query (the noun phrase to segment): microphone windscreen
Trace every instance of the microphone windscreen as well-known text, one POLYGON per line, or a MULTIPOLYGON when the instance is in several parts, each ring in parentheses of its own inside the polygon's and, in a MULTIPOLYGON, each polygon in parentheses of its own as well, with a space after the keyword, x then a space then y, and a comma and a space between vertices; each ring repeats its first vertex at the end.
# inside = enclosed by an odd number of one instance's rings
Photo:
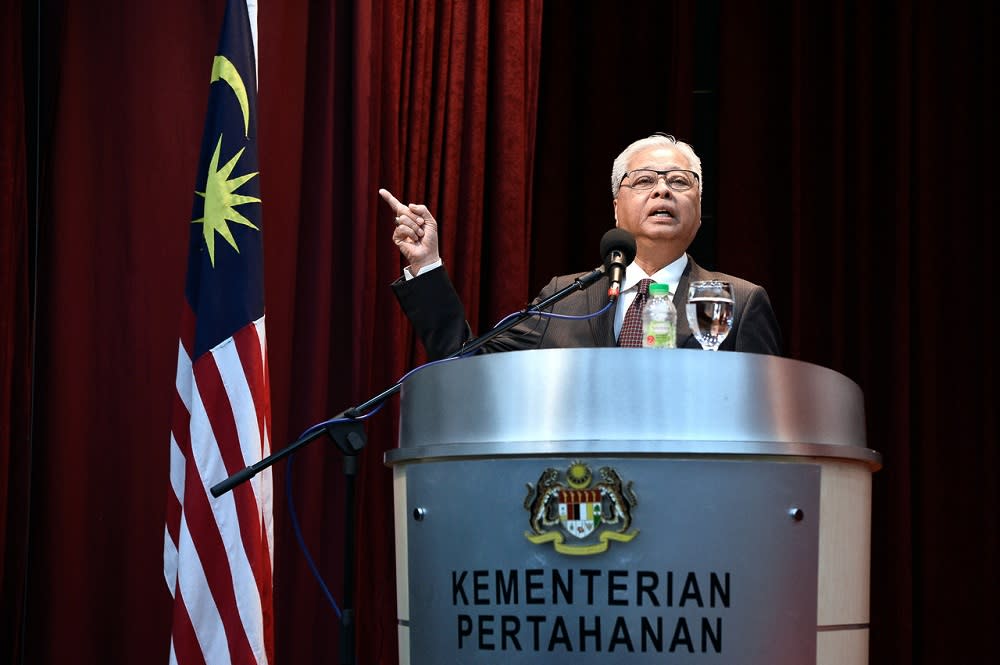
POLYGON ((634 260, 636 253, 636 244, 634 236, 626 230, 617 227, 611 229, 605 233, 601 240, 600 247, 601 257, 607 268, 607 262, 612 252, 616 251, 621 252, 624 256, 624 265, 627 265, 634 260))

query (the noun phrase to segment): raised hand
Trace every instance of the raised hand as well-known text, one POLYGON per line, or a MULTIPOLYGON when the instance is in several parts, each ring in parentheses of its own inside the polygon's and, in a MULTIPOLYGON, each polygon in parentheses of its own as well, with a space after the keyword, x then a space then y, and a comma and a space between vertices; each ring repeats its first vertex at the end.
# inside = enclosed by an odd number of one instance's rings
POLYGON ((393 240, 408 263, 411 274, 417 275, 422 268, 439 260, 438 235, 438 224, 425 205, 419 204, 402 205, 388 190, 379 189, 378 193, 392 209, 395 219, 395 229, 393 233, 393 240))

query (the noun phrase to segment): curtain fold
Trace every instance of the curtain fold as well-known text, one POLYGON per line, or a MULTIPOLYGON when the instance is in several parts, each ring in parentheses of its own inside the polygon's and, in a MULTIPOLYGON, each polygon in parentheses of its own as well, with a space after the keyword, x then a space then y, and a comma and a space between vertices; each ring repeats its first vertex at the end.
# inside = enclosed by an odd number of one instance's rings
POLYGON ((32 321, 30 306, 30 236, 28 191, 29 183, 25 105, 25 95, 34 86, 26 86, 23 76, 22 49, 27 47, 22 37, 22 7, 16 3, 5 3, 0 10, 0 90, 5 91, 0 102, 0 662, 14 662, 21 649, 21 642, 30 497, 31 450, 30 441, 32 321))
POLYGON ((857 382, 865 393, 869 446, 883 453, 885 467, 874 476, 871 663, 965 662, 981 659, 987 636, 998 617, 989 589, 997 589, 997 530, 981 520, 997 510, 1000 499, 996 477, 996 387, 981 368, 996 366, 993 345, 962 343, 982 310, 978 284, 992 284, 997 134, 993 120, 996 104, 995 8, 926 3, 846 3, 796 3, 765 12, 728 3, 721 15, 720 156, 719 265, 767 285, 784 328, 791 356, 838 370, 857 382), (956 589, 945 571, 959 571, 974 584, 956 589), (963 634, 959 642, 939 640, 941 634, 963 634))
POLYGON ((169 644, 169 599, 162 571, 163 505, 167 490, 168 428, 185 260, 187 228, 212 58, 224 4, 138 6, 100 13, 87 3, 64 2, 43 6, 40 45, 45 61, 39 97, 52 102, 40 111, 43 117, 52 109, 51 133, 45 130, 40 159, 45 166, 39 192, 36 335, 30 541, 24 662, 121 662, 146 659, 138 654, 165 654, 169 644), (178 35, 184 35, 186 48, 178 48, 178 35))
MULTIPOLYGON (((541 27, 541 3, 533 1, 496 4, 481 0, 467 3, 398 2, 367 14, 358 15, 371 23, 359 24, 357 52, 373 54, 356 71, 357 88, 371 93, 355 100, 356 136, 368 137, 356 145, 354 200, 359 210, 359 234, 353 241, 354 256, 364 256, 363 275, 356 276, 365 289, 363 316, 353 338, 363 360, 356 382, 369 397, 390 385, 425 358, 387 285, 401 274, 401 258, 391 241, 392 213, 374 194, 380 186, 389 189, 403 202, 426 203, 439 222, 442 256, 465 303, 470 320, 494 319, 506 308, 520 308, 526 296, 528 254, 526 244, 531 195, 530 172, 534 108, 536 103, 541 27), (503 265, 510 296, 497 302, 487 302, 488 265, 503 265), (487 236, 492 209, 503 221, 496 233, 505 239, 493 244, 487 236), (501 172, 504 178, 487 177, 501 172)), ((394 400, 370 423, 368 447, 362 455, 358 497, 359 518, 369 522, 359 529, 357 582, 359 662, 395 662, 396 620, 393 545, 391 475, 382 463, 384 452, 397 444, 398 403, 394 400)))

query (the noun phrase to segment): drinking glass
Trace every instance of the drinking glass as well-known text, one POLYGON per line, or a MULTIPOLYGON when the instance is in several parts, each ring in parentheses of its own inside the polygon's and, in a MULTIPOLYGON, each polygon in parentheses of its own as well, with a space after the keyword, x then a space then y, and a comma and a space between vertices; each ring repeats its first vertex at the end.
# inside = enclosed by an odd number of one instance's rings
POLYGON ((690 282, 686 310, 688 322, 694 336, 705 350, 716 351, 728 335, 732 325, 734 309, 734 299, 731 284, 725 281, 710 280, 690 282))

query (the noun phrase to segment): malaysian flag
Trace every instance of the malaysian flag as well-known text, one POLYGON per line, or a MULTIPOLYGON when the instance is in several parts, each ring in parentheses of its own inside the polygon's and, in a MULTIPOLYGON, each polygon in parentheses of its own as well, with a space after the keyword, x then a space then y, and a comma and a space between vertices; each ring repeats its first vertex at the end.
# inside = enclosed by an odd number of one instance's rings
POLYGON ((273 663, 272 571, 273 567, 272 482, 269 470, 216 499, 207 488, 270 454, 270 407, 264 317, 260 192, 256 140, 255 7, 248 8, 244 0, 229 0, 211 75, 210 93, 190 227, 189 257, 179 348, 170 442, 170 480, 165 533, 164 574, 173 599, 170 663, 245 664, 273 663))

